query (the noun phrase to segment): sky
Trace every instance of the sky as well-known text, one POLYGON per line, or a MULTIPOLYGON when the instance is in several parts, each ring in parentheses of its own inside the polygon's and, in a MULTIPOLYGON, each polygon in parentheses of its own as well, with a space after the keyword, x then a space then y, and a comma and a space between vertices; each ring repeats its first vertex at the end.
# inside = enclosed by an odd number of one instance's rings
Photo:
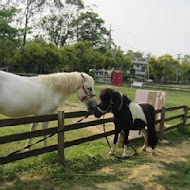
POLYGON ((160 56, 168 53, 177 58, 180 53, 181 57, 185 54, 190 54, 190 0, 84 0, 86 5, 90 5, 94 4, 97 6, 90 6, 93 7, 93 11, 98 13, 101 18, 104 19, 106 28, 109 29, 111 25, 112 37, 115 43, 120 46, 122 50, 127 51, 130 49, 136 51, 140 51, 146 53, 152 52, 151 53, 156 56, 160 56))

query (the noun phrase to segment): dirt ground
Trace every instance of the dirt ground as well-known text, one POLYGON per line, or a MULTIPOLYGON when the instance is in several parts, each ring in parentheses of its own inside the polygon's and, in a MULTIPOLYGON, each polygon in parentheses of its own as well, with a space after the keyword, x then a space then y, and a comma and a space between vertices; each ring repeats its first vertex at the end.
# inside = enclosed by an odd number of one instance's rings
MULTIPOLYGON (((121 169, 121 172, 124 173, 126 172, 126 176, 121 179, 123 180, 106 183, 97 183, 96 185, 97 189, 117 190, 126 189, 132 189, 134 188, 130 185, 133 184, 141 184, 144 188, 146 190, 165 190, 165 187, 155 182, 157 177, 163 175, 166 171, 164 164, 180 163, 185 162, 183 163, 187 163, 190 156, 190 142, 186 141, 185 141, 180 144, 174 147, 169 145, 171 144, 169 143, 164 146, 158 146, 156 149, 156 156, 152 156, 151 154, 151 150, 149 149, 145 152, 141 152, 141 153, 145 158, 149 158, 153 160, 153 162, 147 164, 147 163, 134 166, 135 167, 125 168, 121 169)), ((72 104, 66 102, 64 105, 64 109, 66 112, 69 111, 85 110, 85 106, 84 105, 80 103, 72 104)), ((111 168, 107 167, 105 168, 101 168, 103 169, 97 171, 97 173, 106 174, 111 174, 115 171, 111 168)), ((95 126, 87 129, 95 133, 102 132, 102 127, 98 126, 95 126)), ((113 129, 113 124, 108 124, 106 130, 113 129)), ((95 119, 94 116, 91 116, 84 121, 95 119)), ((111 117, 110 113, 107 117, 111 117)), ((76 118, 73 122, 77 120, 76 118)))
MULTIPOLYGON (((126 172, 126 176, 120 181, 108 183, 100 183, 96 185, 100 189, 117 190, 126 189, 130 189, 130 185, 133 184, 140 184, 147 190, 165 190, 165 187, 155 182, 154 182, 157 177, 164 174, 166 171, 164 165, 165 164, 177 163, 181 163, 182 162, 187 163, 190 156, 190 142, 185 141, 181 144, 175 147, 168 146, 160 147, 158 146, 156 150, 157 154, 156 156, 152 156, 150 152, 150 150, 146 152, 140 152, 146 157, 153 159, 154 163, 136 165, 136 166, 129 168, 125 168, 120 171, 122 172, 126 172)), ((110 173, 114 172, 114 170, 109 168, 104 168, 97 172, 104 173, 110 173)))

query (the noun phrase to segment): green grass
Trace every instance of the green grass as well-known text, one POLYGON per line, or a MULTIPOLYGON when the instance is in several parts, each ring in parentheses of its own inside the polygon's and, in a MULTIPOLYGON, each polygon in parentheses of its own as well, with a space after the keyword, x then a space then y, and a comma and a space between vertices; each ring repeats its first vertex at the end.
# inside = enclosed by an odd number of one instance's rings
MULTIPOLYGON (((108 156, 108 148, 104 138, 96 141, 83 144, 66 149, 66 155, 67 161, 65 167, 57 163, 57 153, 55 152, 46 154, 5 165, 4 167, 0 166, 0 189, 9 189, 13 190, 26 189, 72 189, 77 189, 77 187, 89 187, 92 189, 96 189, 96 183, 119 181, 123 180, 126 176, 126 170, 122 171, 121 168, 130 168, 142 164, 155 163, 151 158, 147 158, 140 155, 132 157, 126 160, 121 160, 108 156), (100 173, 96 171, 106 167, 112 168, 114 172, 108 173, 100 173)), ((164 185, 164 187, 175 186, 174 174, 176 176, 177 180, 181 182, 179 187, 188 187, 189 183, 188 180, 190 176, 188 164, 181 163, 179 166, 174 164, 170 165, 165 164, 164 166, 166 169, 167 173, 155 180, 159 183, 164 185)), ((170 133, 166 134, 166 139, 172 142, 171 146, 175 146, 182 141, 187 139, 187 137, 181 134, 177 130, 170 133)), ((143 189, 142 184, 131 184, 132 189, 143 189)), ((133 144, 137 149, 141 143, 137 142, 137 143, 133 144)))
POLYGON ((177 190, 186 190, 190 189, 190 158, 188 162, 189 163, 182 163, 184 162, 179 163, 169 164, 164 164, 164 167, 167 168, 167 172, 163 176, 159 176, 157 179, 161 185, 162 184, 166 189, 177 190))
MULTIPOLYGON (((132 167, 136 165, 149 163, 154 161, 141 156, 129 158, 128 160, 122 161, 109 156, 108 151, 109 151, 105 139, 101 139, 95 141, 86 143, 66 149, 65 155, 66 155, 67 162, 65 166, 58 164, 57 152, 49 153, 8 164, 4 166, 0 166, 0 189, 12 189, 10 190, 31 189, 76 189, 76 187, 91 187, 92 189, 96 189, 96 183, 109 182, 122 180, 126 173, 122 173, 119 169, 124 168, 132 167), (97 170, 105 167, 108 167, 114 169, 113 173, 106 174, 102 173, 97 173, 97 170)), ((176 91, 167 90, 166 106, 190 105, 189 93, 176 91)), ((187 176, 183 175, 181 176, 185 179, 184 183, 180 176, 180 172, 185 172, 190 168, 182 164, 180 167, 173 165, 164 166, 168 168, 168 172, 165 179, 161 177, 159 179, 163 184, 167 182, 163 181, 171 180, 172 175, 173 175, 182 180, 180 188, 183 185, 188 186, 187 180, 189 179, 189 174, 187 171, 187 176), (170 169, 173 168, 174 174, 170 169)), ((21 148, 25 145, 26 141, 21 141, 19 142, 6 144, 4 145, 0 145, 0 157, 21 148)), ((30 125, 20 125, 22 126, 4 128, 0 129, 0 136, 27 131, 29 131, 30 125)), ((183 135, 177 130, 166 135, 168 139, 172 142, 171 146, 174 146, 184 140, 187 140, 189 137, 183 135)), ((93 133, 84 129, 74 131, 66 132, 66 140, 70 140, 90 135, 93 133)), ((135 97, 136 88, 118 87, 111 87, 117 90, 127 94, 133 101, 135 97)), ((97 94, 103 89, 111 86, 96 85, 95 89, 97 94)), ((48 145, 57 143, 57 138, 56 136, 48 140, 48 145)), ((74 94, 74 96, 69 97, 68 101, 75 102, 79 102, 78 98, 74 94)), ((143 189, 142 185, 138 184, 133 184, 133 189, 143 189)), ((137 142, 134 146, 138 148, 143 142, 137 142)), ((50 127, 56 126, 58 122, 51 122, 50 127)), ((178 112, 173 113, 169 113, 168 116, 177 114, 178 112)), ((1 120, 6 117, 0 115, 1 120)), ((41 145, 36 146, 41 148, 41 145)), ((38 137, 34 140, 40 139, 38 137)), ((69 123, 72 121, 66 121, 69 123)), ((170 183, 168 183, 168 188, 170 183)))

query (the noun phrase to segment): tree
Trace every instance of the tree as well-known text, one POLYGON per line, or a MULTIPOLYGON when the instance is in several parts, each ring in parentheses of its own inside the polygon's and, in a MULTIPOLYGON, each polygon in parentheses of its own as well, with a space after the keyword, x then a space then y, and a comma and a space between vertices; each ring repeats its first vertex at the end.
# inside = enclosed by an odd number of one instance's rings
POLYGON ((81 0, 66 0, 65 4, 60 1, 51 3, 50 6, 50 14, 44 16, 41 22, 41 25, 44 31, 46 31, 48 35, 48 40, 49 40, 54 43, 58 46, 64 46, 68 40, 73 41, 73 20, 75 20, 77 16, 77 12, 84 8, 84 5, 81 0))
POLYGON ((40 41, 36 42, 32 41, 28 41, 21 49, 16 55, 16 61, 15 70, 20 71, 18 72, 36 73, 43 74, 47 73, 56 72, 58 67, 59 61, 59 56, 57 48, 54 44, 50 43, 46 43, 45 41, 40 41))
POLYGON ((74 46, 63 46, 65 47, 60 47, 58 51, 59 51, 59 56, 60 58, 59 63, 60 61, 59 66, 59 70, 63 70, 71 72, 74 71, 76 71, 78 67, 79 69, 79 60, 77 56, 77 52, 74 46))
POLYGON ((128 50, 126 54, 126 55, 132 59, 139 58, 143 58, 143 53, 139 51, 135 52, 132 50, 128 50))
POLYGON ((7 6, 13 6, 18 7, 21 11, 20 10, 20 15, 17 19, 17 24, 19 24, 23 29, 23 45, 25 45, 27 37, 27 34, 32 32, 31 31, 32 27, 34 27, 36 23, 39 19, 39 17, 38 13, 41 13, 46 2, 46 0, 37 0, 39 1, 33 0, 27 0, 23 1, 13 0, 8 2, 7 6), (36 17, 36 19, 33 18, 36 17))
POLYGON ((5 6, 1 6, 3 7, 0 7, 0 61, 1 59, 0 63, 5 66, 6 66, 7 70, 8 70, 11 65, 12 65, 14 61, 13 59, 18 47, 20 46, 20 37, 19 39, 20 32, 21 30, 16 28, 12 26, 11 25, 14 20, 15 17, 19 10, 14 7, 6 8, 5 6))
POLYGON ((189 55, 185 55, 183 61, 182 59, 182 63, 180 69, 180 74, 182 81, 189 83, 190 81, 190 56, 189 55))
POLYGON ((89 11, 85 12, 82 12, 79 16, 75 22, 73 22, 73 26, 75 26, 76 34, 77 41, 90 41, 95 47, 99 47, 106 46, 107 44, 106 39, 108 35, 108 33, 107 29, 103 26, 104 24, 104 20, 101 18, 100 18, 98 14, 94 12, 90 12, 89 11))
POLYGON ((159 68, 156 67, 158 67, 156 57, 152 56, 150 56, 149 58, 148 56, 147 62, 148 60, 149 77, 148 78, 155 80, 157 78, 158 79, 160 75, 159 72, 159 68))
POLYGON ((104 54, 105 60, 104 68, 106 69, 111 68, 116 68, 117 66, 116 60, 114 56, 111 56, 113 55, 109 52, 107 52, 104 54))
POLYGON ((130 69, 132 65, 132 61, 128 56, 124 55, 123 56, 123 60, 121 66, 124 74, 126 75, 127 74, 127 70, 131 70, 130 69))
POLYGON ((79 42, 76 44, 74 46, 76 50, 76 54, 79 61, 79 64, 74 68, 78 71, 88 72, 90 68, 91 69, 98 69, 103 67, 105 59, 104 59, 103 55, 99 52, 93 49, 93 45, 89 41, 85 41, 83 42, 79 42))
POLYGON ((163 80, 167 82, 168 81, 172 81, 176 80, 177 76, 175 75, 177 75, 177 71, 179 67, 179 62, 170 55, 169 54, 165 54, 165 55, 158 57, 155 63, 154 68, 154 75, 156 79, 160 81, 161 80, 163 80))

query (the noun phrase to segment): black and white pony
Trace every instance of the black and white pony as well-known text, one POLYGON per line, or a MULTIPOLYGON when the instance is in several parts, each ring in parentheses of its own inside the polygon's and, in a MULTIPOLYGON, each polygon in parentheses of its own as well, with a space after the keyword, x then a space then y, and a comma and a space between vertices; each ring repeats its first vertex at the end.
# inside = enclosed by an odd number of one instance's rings
POLYGON ((155 127, 155 110, 153 106, 147 103, 139 104, 136 103, 131 101, 127 96, 119 92, 115 91, 111 89, 104 89, 100 94, 100 103, 97 107, 94 112, 95 117, 99 117, 98 118, 110 111, 114 114, 115 134, 114 140, 114 144, 110 151, 110 155, 114 155, 116 149, 116 145, 118 138, 119 133, 122 132, 124 133, 124 148, 123 152, 122 157, 128 157, 127 152, 127 147, 129 131, 132 130, 141 130, 145 139, 145 143, 143 147, 142 148, 145 152, 147 145, 150 145, 152 149, 152 154, 155 154, 154 150, 157 144, 157 139, 155 127), (145 128, 146 126, 147 130, 145 128))

